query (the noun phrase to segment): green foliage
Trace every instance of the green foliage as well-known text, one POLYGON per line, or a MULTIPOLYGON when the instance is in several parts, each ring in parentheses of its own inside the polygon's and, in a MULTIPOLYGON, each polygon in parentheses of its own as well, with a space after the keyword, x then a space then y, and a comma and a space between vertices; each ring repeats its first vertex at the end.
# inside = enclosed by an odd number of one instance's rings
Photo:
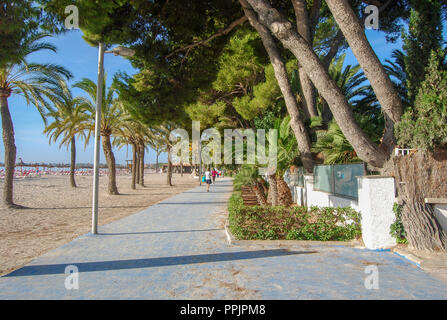
POLYGON ((410 102, 414 103, 421 84, 429 73, 425 68, 429 65, 430 56, 432 50, 437 50, 441 48, 442 36, 441 3, 437 0, 410 0, 411 8, 411 12, 408 33, 403 35, 404 40, 404 44, 403 48, 406 54, 404 59, 407 76, 407 85, 410 102))
POLYGON ((20 56, 21 48, 28 38, 33 36, 38 30, 38 20, 40 17, 40 13, 38 9, 33 6, 31 1, 27 0, 20 0, 16 1, 3 1, 0 5, 0 70, 7 64, 20 63, 20 56))
POLYGON ((390 226, 390 233, 395 239, 396 237, 397 242, 401 244, 407 244, 406 233, 402 222, 401 215, 402 206, 396 203, 395 203, 393 207, 393 209, 396 218, 394 223, 390 226))
POLYGON ((234 190, 240 191, 242 187, 247 186, 254 186, 259 178, 258 169, 256 166, 250 165, 243 165, 240 170, 234 177, 233 184, 234 190))
MULTIPOLYGON (((324 164, 342 164, 355 163, 362 160, 358 157, 352 146, 346 138, 338 125, 335 121, 331 121, 328 126, 328 131, 321 131, 317 132, 317 140, 314 145, 312 151, 318 153, 322 152, 324 156, 324 164)), ((375 143, 379 142, 382 130, 382 127, 376 125, 374 121, 370 121, 368 117, 358 115, 356 118, 360 126, 365 132, 375 143)))
POLYGON ((347 241, 355 239, 361 236, 360 215, 356 211, 351 208, 323 208, 313 207, 309 209, 304 207, 293 207, 289 208, 279 207, 268 207, 244 206, 242 198, 239 193, 234 193, 230 199, 228 204, 229 214, 230 230, 237 239, 246 240, 275 240, 279 239, 292 240, 338 241, 347 241))
POLYGON ((224 48, 222 53, 218 61, 218 71, 216 79, 213 83, 213 87, 216 91, 231 92, 234 88, 237 85, 243 88, 248 88, 258 81, 262 75, 266 62, 262 55, 263 48, 259 36, 254 30, 245 28, 237 30, 224 48))
POLYGON ((443 52, 437 53, 433 52, 427 70, 427 76, 420 89, 413 108, 408 108, 398 126, 396 126, 396 136, 400 146, 432 151, 437 147, 443 147, 447 145, 447 73, 446 66, 440 62, 444 57, 443 52))

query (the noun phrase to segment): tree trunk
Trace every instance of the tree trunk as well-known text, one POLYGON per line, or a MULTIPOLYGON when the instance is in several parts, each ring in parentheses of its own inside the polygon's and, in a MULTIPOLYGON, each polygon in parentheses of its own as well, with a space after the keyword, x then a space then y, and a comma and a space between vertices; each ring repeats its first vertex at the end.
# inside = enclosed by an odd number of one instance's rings
POLYGON ((145 151, 145 147, 144 142, 140 141, 139 144, 139 152, 140 150, 139 159, 140 178, 140 186, 144 187, 144 165, 145 151))
POLYGON ((286 68, 280 53, 268 29, 259 22, 254 11, 249 6, 245 0, 240 0, 241 4, 244 9, 245 14, 248 18, 251 24, 258 32, 262 40, 264 46, 269 56, 271 62, 274 69, 275 75, 284 98, 288 112, 291 118, 290 125, 295 135, 303 164, 303 165, 308 172, 313 172, 314 163, 311 152, 311 143, 310 138, 299 113, 299 107, 295 96, 292 89, 286 68))
POLYGON ((386 126, 386 130, 382 144, 384 151, 391 154, 395 146, 394 131, 394 124, 400 122, 403 111, 403 107, 402 102, 395 87, 389 77, 366 37, 364 29, 352 8, 347 0, 327 0, 326 2, 335 20, 342 31, 353 52, 370 83, 379 101, 384 112, 391 123, 386 126))
POLYGON ((132 143, 132 155, 133 153, 132 160, 132 176, 131 185, 131 189, 134 190, 136 189, 136 181, 137 169, 136 165, 137 161, 137 147, 135 143, 132 143))
POLYGON ((278 206, 278 198, 277 179, 276 174, 271 174, 273 175, 268 175, 269 189, 269 195, 270 201, 272 206, 278 206))
POLYGON ((156 173, 158 173, 159 162, 158 158, 159 160, 159 153, 160 152, 156 151, 156 166, 155 164, 156 169, 156 173))
POLYGON ((136 169, 136 184, 140 184, 140 150, 138 142, 135 143, 135 144, 137 155, 137 157, 135 165, 136 169))
POLYGON ((257 198, 257 202, 262 206, 266 206, 267 204, 266 196, 264 192, 264 188, 261 182, 259 181, 257 181, 256 185, 253 186, 253 189, 255 193, 257 198))
POLYGON ((279 205, 283 206, 288 207, 293 203, 293 199, 290 188, 281 176, 278 176, 277 179, 278 200, 279 205))
POLYGON ((167 177, 167 184, 170 186, 172 186, 172 169, 171 152, 171 148, 169 145, 167 149, 168 155, 168 160, 167 177))
POLYGON ((14 135, 14 129, 12 119, 9 110, 8 102, 7 100, 10 95, 10 92, 0 89, 0 101, 2 124, 3 136, 3 140, 5 152, 5 174, 3 196, 3 202, 6 207, 11 208, 15 208, 16 206, 13 201, 13 183, 15 167, 16 153, 16 149, 14 135))
POLYGON ((389 157, 385 152, 376 146, 362 130, 356 121, 352 110, 346 98, 330 76, 320 60, 309 45, 294 29, 289 21, 285 18, 265 0, 247 0, 258 14, 261 22, 266 25, 285 47, 291 51, 299 61, 319 92, 328 103, 333 114, 342 131, 355 150, 358 156, 364 161, 376 167, 380 168, 385 164, 389 157))
POLYGON ((112 150, 112 146, 110 140, 110 135, 104 135, 103 138, 103 150, 107 163, 109 171, 108 192, 111 195, 117 195, 119 194, 116 183, 116 171, 115 158, 112 150))
POLYGON ((76 188, 75 178, 76 160, 76 143, 75 136, 73 136, 71 140, 71 154, 70 173, 70 183, 71 187, 76 188))
POLYGON ((403 204, 402 213, 402 220, 409 246, 417 250, 438 251, 447 251, 447 234, 442 228, 434 215, 434 211, 431 205, 425 203, 425 198, 447 198, 447 151, 442 159, 436 159, 431 156, 420 151, 415 154, 397 157, 394 159, 396 179, 396 183, 399 197, 403 204))
POLYGON ((182 178, 183 176, 183 161, 181 161, 180 163, 180 167, 181 173, 180 171, 182 178))
MULTIPOLYGON (((314 117, 318 117, 318 113, 316 103, 316 96, 314 87, 311 80, 305 72, 301 64, 298 61, 298 67, 299 75, 303 97, 304 110, 307 117, 310 118, 314 117)), ((311 31, 310 21, 307 9, 307 4, 305 0, 291 0, 294 7, 297 23, 297 29, 299 34, 307 41, 310 46, 313 46, 313 37, 311 31)))

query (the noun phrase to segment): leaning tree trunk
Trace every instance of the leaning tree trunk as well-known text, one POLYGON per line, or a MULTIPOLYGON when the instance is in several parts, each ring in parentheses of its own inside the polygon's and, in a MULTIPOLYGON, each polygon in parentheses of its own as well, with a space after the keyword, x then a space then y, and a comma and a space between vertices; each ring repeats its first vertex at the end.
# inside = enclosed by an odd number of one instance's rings
POLYGON ((366 37, 364 29, 352 8, 347 0, 327 0, 326 2, 336 22, 342 31, 348 43, 369 81, 386 116, 387 120, 391 122, 386 127, 382 143, 382 147, 387 153, 391 154, 395 146, 394 129, 394 124, 400 122, 403 111, 403 107, 402 102, 395 87, 389 77, 366 37))
POLYGON ((111 195, 117 195, 119 194, 118 189, 116 183, 116 169, 115 158, 112 150, 112 146, 110 140, 110 135, 104 135, 103 138, 103 150, 107 163, 109 171, 108 192, 111 195))
POLYGON ((132 143, 132 155, 133 153, 132 160, 132 176, 131 185, 131 189, 134 190, 136 189, 136 179, 137 169, 136 165, 137 161, 137 148, 135 143, 132 143))
POLYGON ((171 152, 171 148, 169 145, 167 148, 168 156, 168 160, 167 177, 167 184, 170 186, 172 186, 172 167, 171 152))
MULTIPOLYGON (((289 21, 265 0, 247 0, 255 11, 258 13, 260 22, 268 27, 278 40, 282 43, 284 47, 290 50, 300 62, 316 88, 328 103, 334 116, 342 131, 355 150, 359 157, 364 161, 374 166, 379 168, 383 167, 389 158, 389 155, 372 142, 370 138, 364 133, 355 119, 353 111, 345 97, 335 82, 330 76, 319 58, 315 53, 312 48, 297 32, 289 21)), ((249 11, 244 8, 245 12, 249 11)))
POLYGON ((70 173, 70 183, 71 187, 76 188, 75 176, 76 162, 76 143, 75 136, 73 136, 71 140, 71 154, 70 173))
POLYGON ((145 147, 143 142, 141 140, 139 143, 139 164, 140 176, 140 180, 139 182, 140 186, 144 187, 144 165, 145 151, 145 147))
POLYGON ((303 164, 303 165, 308 172, 313 172, 314 161, 311 152, 311 141, 306 128, 301 118, 299 111, 299 107, 291 86, 286 67, 279 51, 268 29, 259 22, 254 11, 249 6, 245 0, 239 0, 244 10, 245 14, 248 18, 250 23, 258 32, 272 64, 277 81, 285 100, 286 107, 291 118, 290 125, 295 135, 303 164))
MULTIPOLYGON (((303 96, 303 101, 304 109, 305 113, 308 118, 318 117, 318 113, 316 103, 316 95, 314 87, 311 80, 305 72, 301 64, 298 61, 298 67, 301 89, 303 96)), ((311 46, 313 42, 313 38, 311 30, 310 21, 307 9, 307 4, 306 0, 293 0, 292 3, 294 7, 297 23, 297 28, 298 32, 311 46)))
POLYGON ((277 179, 276 174, 271 174, 273 175, 268 175, 269 189, 269 199, 272 206, 278 206, 278 196, 277 179))
POLYGON ((291 206, 293 202, 293 199, 290 188, 281 176, 278 176, 277 179, 278 199, 278 201, 279 205, 287 207, 291 206))
POLYGON ((12 208, 16 207, 13 201, 13 183, 15 166, 16 154, 16 149, 14 135, 14 131, 12 119, 10 114, 7 100, 10 95, 10 92, 5 90, 0 89, 0 103, 2 123, 3 136, 3 140, 5 152, 5 174, 3 196, 3 202, 6 207, 12 208))
POLYGON ((440 225, 435 216, 433 208, 430 204, 425 204, 425 198, 447 198, 447 152, 441 153, 444 156, 437 160, 431 155, 420 151, 411 155, 397 157, 394 159, 395 167, 396 183, 400 200, 403 204, 402 213, 402 221, 410 247, 419 250, 437 251, 440 250, 447 251, 447 235, 440 225))

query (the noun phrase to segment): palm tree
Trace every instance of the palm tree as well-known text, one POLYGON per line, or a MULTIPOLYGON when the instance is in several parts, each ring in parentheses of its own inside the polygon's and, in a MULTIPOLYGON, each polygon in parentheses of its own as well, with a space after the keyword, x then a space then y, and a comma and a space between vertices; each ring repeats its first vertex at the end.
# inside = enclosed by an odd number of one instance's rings
MULTIPOLYGON (((110 195, 117 195, 119 194, 116 182, 116 168, 115 159, 112 148, 111 140, 111 136, 119 133, 121 129, 123 112, 118 101, 115 98, 115 89, 113 85, 106 90, 106 77, 104 77, 103 94, 101 116, 101 125, 100 134, 102 137, 103 150, 107 163, 109 172, 108 191, 110 195)), ((86 140, 88 140, 95 129, 95 119, 94 119, 96 104, 95 104, 97 92, 97 84, 90 79, 84 78, 73 86, 81 89, 86 92, 90 99, 86 98, 82 98, 83 102, 87 107, 91 115, 89 133, 86 140)))
POLYGON ((147 144, 155 151, 156 155, 156 163, 155 165, 156 173, 158 173, 158 169, 159 157, 161 153, 166 152, 167 152, 166 146, 162 139, 157 135, 153 134, 149 134, 147 138, 147 144))
POLYGON ((242 190, 242 188, 247 186, 252 187, 256 195, 258 203, 263 206, 267 205, 267 202, 264 190, 264 183, 262 179, 259 175, 259 172, 257 167, 253 165, 243 165, 234 179, 233 184, 235 190, 242 190))
POLYGON ((13 203, 13 183, 16 155, 16 150, 13 124, 9 110, 8 99, 12 94, 23 96, 28 104, 33 104, 42 116, 45 122, 44 116, 46 103, 45 98, 47 93, 44 84, 51 80, 58 79, 56 80, 68 79, 72 76, 71 73, 62 67, 54 64, 44 64, 28 63, 26 59, 31 54, 43 50, 49 50, 56 53, 56 48, 51 44, 40 41, 49 35, 46 34, 37 34, 24 39, 21 44, 18 54, 15 58, 16 63, 8 63, 0 66, 0 103, 4 146, 5 150, 5 176, 3 198, 4 205, 10 208, 24 208, 13 203))
POLYGON ((127 115, 127 117, 124 117, 121 126, 119 133, 115 137, 112 144, 120 149, 124 146, 131 145, 133 154, 132 167, 132 172, 131 189, 135 190, 137 182, 144 187, 144 154, 146 147, 146 143, 148 131, 146 127, 140 122, 134 119, 131 115, 127 115))
MULTIPOLYGON (((167 184, 172 187, 172 152, 173 142, 169 139, 171 131, 175 129, 175 125, 170 122, 166 122, 166 123, 159 125, 155 128, 151 128, 148 132, 148 136, 150 141, 150 146, 154 140, 158 140, 157 143, 159 145, 164 145, 165 150, 168 154, 168 163, 167 180, 167 184)), ((158 156, 157 161, 158 163, 158 156)))
POLYGON ((278 196, 278 201, 279 205, 290 206, 293 202, 291 191, 283 177, 286 171, 294 161, 298 158, 299 154, 295 137, 291 132, 290 123, 290 117, 288 116, 283 119, 277 119, 275 125, 275 129, 277 129, 279 134, 277 146, 278 150, 277 159, 277 164, 276 181, 278 196))
POLYGON ((54 104, 55 109, 51 108, 45 116, 47 118, 52 118, 53 122, 46 126, 44 132, 49 136, 50 142, 55 142, 61 137, 60 148, 64 145, 71 148, 70 177, 70 183, 71 187, 76 187, 75 178, 76 152, 76 137, 80 137, 87 138, 85 133, 89 126, 89 120, 91 116, 88 112, 88 108, 79 97, 73 97, 72 92, 65 81, 52 81, 47 89, 52 93, 49 96, 50 101, 54 104))
POLYGON ((405 107, 409 105, 410 103, 408 96, 407 79, 408 78, 406 70, 405 62, 406 54, 400 50, 393 50, 392 55, 393 61, 389 60, 390 59, 385 60, 388 65, 385 65, 385 69, 392 80, 398 92, 400 97, 403 102, 405 107))

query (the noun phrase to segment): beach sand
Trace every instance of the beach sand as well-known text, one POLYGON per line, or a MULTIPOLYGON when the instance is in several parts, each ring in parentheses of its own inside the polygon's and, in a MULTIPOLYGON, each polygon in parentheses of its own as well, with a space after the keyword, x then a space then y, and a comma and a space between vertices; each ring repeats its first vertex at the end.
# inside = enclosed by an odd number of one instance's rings
MULTIPOLYGON (((27 264, 36 257, 91 231, 92 176, 82 176, 76 177, 77 189, 69 187, 69 176, 45 176, 41 178, 17 179, 14 183, 14 195, 15 203, 28 207, 30 209, 18 210, 11 210, 0 207, 0 276, 8 273, 27 264)), ((107 194, 107 176, 100 178, 99 225, 103 225, 133 214, 174 195, 198 186, 198 180, 191 178, 190 174, 185 174, 182 178, 179 173, 173 175, 173 187, 166 186, 166 174, 145 174, 145 188, 137 186, 137 190, 131 190, 130 186, 131 176, 117 176, 117 183, 120 195, 112 196, 107 194)), ((3 183, 0 181, 0 192, 3 192, 3 183)))

